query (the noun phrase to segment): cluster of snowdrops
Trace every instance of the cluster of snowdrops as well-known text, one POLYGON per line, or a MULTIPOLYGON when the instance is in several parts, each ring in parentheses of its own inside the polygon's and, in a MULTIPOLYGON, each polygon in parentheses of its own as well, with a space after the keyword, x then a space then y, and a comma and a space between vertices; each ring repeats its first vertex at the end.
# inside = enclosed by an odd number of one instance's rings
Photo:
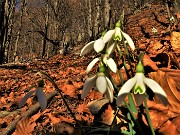
MULTIPOLYGON (((134 43, 129 35, 122 31, 120 27, 120 21, 117 21, 115 29, 107 31, 108 32, 103 32, 101 37, 100 38, 85 45, 81 51, 81 56, 83 56, 93 51, 93 50, 101 54, 101 56, 92 60, 87 67, 86 72, 88 74, 94 65, 98 62, 99 62, 99 66, 98 71, 95 75, 92 76, 87 78, 84 85, 81 97, 82 98, 86 97, 87 95, 93 87, 97 90, 102 94, 106 94, 106 95, 110 102, 113 102, 114 98, 114 88, 113 84, 109 78, 109 68, 112 72, 116 73, 118 69, 116 63, 111 56, 123 41, 125 45, 127 43, 134 52, 135 48, 135 47, 134 43)), ((118 106, 122 104, 125 98, 130 92, 134 93, 134 97, 137 105, 141 105, 146 98, 147 97, 146 90, 146 85, 156 94, 164 105, 167 105, 168 103, 167 97, 164 91, 158 83, 153 80, 144 76, 144 67, 142 61, 140 60, 137 65, 136 68, 136 72, 135 76, 128 80, 121 88, 118 93, 117 97, 116 102, 118 106)))

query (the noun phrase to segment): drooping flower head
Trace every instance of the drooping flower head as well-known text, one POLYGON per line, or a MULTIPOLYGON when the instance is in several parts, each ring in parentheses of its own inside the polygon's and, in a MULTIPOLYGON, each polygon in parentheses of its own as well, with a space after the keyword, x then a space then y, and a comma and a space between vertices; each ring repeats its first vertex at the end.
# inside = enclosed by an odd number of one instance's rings
POLYGON ((103 31, 100 38, 94 41, 92 41, 85 45, 81 51, 80 56, 82 56, 90 52, 94 49, 97 53, 99 53, 105 49, 105 47, 107 51, 109 47, 111 51, 112 53, 112 48, 116 48, 114 46, 116 45, 114 41, 118 41, 118 42, 122 41, 122 37, 124 37, 127 43, 128 43, 132 50, 136 49, 135 48, 134 43, 129 35, 122 31, 120 27, 121 27, 121 24, 119 20, 116 24, 115 29, 110 30, 106 32, 107 31, 103 31), (106 46, 106 42, 107 44, 107 49, 106 46))
POLYGON ((109 102, 113 102, 113 95, 114 89, 113 85, 110 80, 105 74, 106 73, 104 73, 106 69, 102 64, 99 68, 99 72, 92 76, 93 77, 88 77, 85 82, 83 88, 83 90, 81 96, 82 99, 87 96, 87 95, 93 87, 97 89, 101 94, 106 94, 108 99, 111 101, 109 102))
POLYGON ((136 75, 132 78, 127 81, 121 88, 118 94, 117 100, 116 101, 117 105, 120 105, 124 100, 128 93, 130 93, 131 89, 134 94, 134 95, 136 102, 138 106, 142 104, 146 97, 146 85, 155 93, 164 105, 167 105, 168 103, 167 96, 166 94, 159 84, 153 80, 148 78, 144 76, 144 67, 141 61, 140 60, 136 67, 136 75))

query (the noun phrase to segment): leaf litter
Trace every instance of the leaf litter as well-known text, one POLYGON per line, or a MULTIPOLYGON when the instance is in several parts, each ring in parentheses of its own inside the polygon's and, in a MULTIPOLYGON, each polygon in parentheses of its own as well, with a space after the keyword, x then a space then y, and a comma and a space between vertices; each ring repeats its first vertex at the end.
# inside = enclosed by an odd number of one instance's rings
MULTIPOLYGON (((72 52, 66 56, 62 56, 58 55, 53 57, 48 60, 34 61, 27 63, 27 68, 23 69, 12 69, 0 68, 0 133, 9 126, 11 122, 15 120, 37 102, 32 97, 28 99, 26 103, 21 110, 18 107, 18 103, 23 96, 29 92, 29 88, 37 85, 38 77, 34 74, 39 71, 44 71, 48 73, 58 85, 76 117, 83 126, 88 126, 93 125, 101 127, 99 124, 100 121, 106 125, 111 125, 115 115, 115 111, 112 104, 107 103, 107 100, 100 100, 103 96, 96 91, 91 91, 89 95, 83 100, 80 99, 80 95, 82 91, 84 81, 86 77, 85 72, 87 66, 94 56, 80 57, 72 52), (100 119, 96 119, 97 116, 100 119), (94 120, 99 120, 98 122, 94 120)), ((135 40, 141 51, 145 51, 146 53, 143 60, 149 77, 157 81, 164 89, 168 97, 169 105, 166 107, 162 106, 157 98, 153 97, 151 101, 148 101, 148 106, 150 110, 151 118, 153 126, 158 132, 164 135, 173 134, 171 135, 180 134, 180 110, 179 112, 180 104, 180 68, 179 64, 180 60, 180 24, 173 26, 169 25, 168 19, 164 17, 166 13, 164 9, 165 7, 160 4, 153 4, 151 9, 145 8, 138 13, 127 17, 127 26, 125 26, 125 30, 135 40), (167 25, 168 26, 161 25, 160 21, 167 25), (133 26, 135 31, 131 31, 133 26), (153 28, 156 29, 156 31, 152 31, 153 28)), ((16 126, 15 130, 13 131, 13 135, 30 134, 48 134, 52 133, 57 134, 80 134, 80 132, 77 128, 75 122, 68 111, 59 94, 57 94, 48 103, 47 108, 42 112, 41 110, 30 116, 21 119, 16 126)), ((44 90, 47 95, 54 91, 54 88, 50 82, 46 80, 44 90)), ((124 117, 121 111, 117 116, 117 121, 122 121, 123 117, 124 117)), ((117 79, 117 74, 113 74, 113 77, 120 86, 121 82, 117 79)), ((124 80, 128 79, 124 70, 121 69, 124 80)), ((179 13, 177 13, 177 18, 179 21, 179 13)), ((117 122, 117 125, 123 124, 121 122, 117 122)), ((123 123, 128 123, 125 119, 123 123)), ((146 123, 145 118, 143 123, 146 123)))

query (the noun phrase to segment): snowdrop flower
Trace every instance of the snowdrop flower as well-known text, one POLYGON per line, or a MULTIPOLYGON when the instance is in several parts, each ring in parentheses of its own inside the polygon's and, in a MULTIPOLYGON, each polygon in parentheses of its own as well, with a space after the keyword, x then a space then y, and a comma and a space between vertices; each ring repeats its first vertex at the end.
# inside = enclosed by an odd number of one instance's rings
POLYGON ((102 66, 104 64, 102 62, 103 61, 105 65, 111 69, 111 72, 112 70, 115 74, 117 71, 117 66, 115 62, 112 58, 110 58, 108 54, 103 54, 102 57, 102 60, 101 59, 101 58, 96 58, 91 61, 87 67, 86 72, 88 74, 95 64, 99 61, 101 61, 101 62, 102 66))
POLYGON ((108 99, 111 101, 109 102, 113 102, 113 94, 114 88, 111 82, 108 77, 106 77, 104 73, 100 72, 101 73, 98 73, 91 77, 87 78, 84 84, 83 90, 81 96, 82 99, 87 96, 87 95, 93 87, 96 87, 98 91, 102 94, 106 94, 108 99))
POLYGON ((119 20, 116 24, 116 25, 115 29, 111 30, 110 30, 105 34, 103 38, 104 38, 104 42, 110 41, 111 37, 112 38, 116 41, 121 41, 122 39, 122 35, 124 37, 131 48, 133 51, 135 48, 134 43, 129 35, 123 32, 120 28, 120 22, 119 20))
POLYGON ((146 85, 155 93, 164 105, 167 105, 168 103, 167 96, 164 91, 158 83, 151 79, 145 77, 144 74, 144 69, 143 65, 140 60, 136 68, 136 75, 132 78, 130 79, 123 85, 118 94, 117 101, 116 100, 117 105, 120 105, 123 101, 128 93, 130 93, 131 89, 133 89, 134 96, 137 104, 138 106, 142 104, 146 97, 146 85))
POLYGON ((90 52, 94 49, 97 53, 101 52, 105 47, 105 44, 110 40, 105 39, 104 36, 106 31, 103 31, 102 34, 101 38, 98 39, 94 41, 92 41, 85 45, 81 51, 80 56, 82 56, 90 52))

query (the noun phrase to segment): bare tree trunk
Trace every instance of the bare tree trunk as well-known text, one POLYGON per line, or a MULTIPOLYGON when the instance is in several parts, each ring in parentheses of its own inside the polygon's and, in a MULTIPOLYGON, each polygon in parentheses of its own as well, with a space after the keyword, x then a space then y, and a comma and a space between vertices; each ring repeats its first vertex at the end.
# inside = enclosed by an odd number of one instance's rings
POLYGON ((33 60, 33 54, 34 40, 34 25, 31 26, 31 32, 32 30, 31 34, 30 39, 31 37, 30 44, 30 55, 29 55, 31 60, 32 58, 33 60))
POLYGON ((92 37, 92 13, 91 0, 86 0, 85 3, 86 1, 87 12, 88 10, 87 15, 87 33, 90 38, 92 37))
POLYGON ((95 12, 94 25, 93 29, 95 30, 93 30, 94 34, 92 34, 96 37, 99 32, 99 28, 100 18, 100 12, 101 0, 96 0, 95 8, 95 12))
POLYGON ((55 30, 54 35, 55 41, 58 43, 55 45, 53 45, 53 54, 56 55, 58 51, 59 47, 59 42, 58 38, 59 32, 59 21, 58 23, 59 19, 58 13, 60 6, 60 0, 55 0, 54 3, 55 18, 54 27, 54 32, 55 30))
POLYGON ((5 27, 4 27, 6 22, 5 21, 5 1, 4 0, 0 0, 0 21, 1 19, 0 24, 0 64, 2 64, 4 59, 5 47, 4 49, 3 42, 4 41, 3 38, 4 40, 5 27))
POLYGON ((17 53, 18 48, 18 44, 20 36, 20 33, 22 28, 22 24, 24 12, 24 8, 25 6, 26 0, 23 0, 22 3, 22 7, 20 17, 20 22, 19 26, 20 24, 19 29, 17 33, 17 37, 15 43, 14 55, 13 53, 14 61, 15 59, 18 54, 17 55, 18 51, 17 53))
POLYGON ((45 27, 43 39, 43 45, 42 54, 42 58, 46 57, 45 56, 46 48, 47 41, 46 40, 48 32, 48 28, 49 14, 49 4, 47 1, 46 6, 46 14, 45 27))
POLYGON ((1 64, 6 61, 5 58, 5 56, 7 60, 7 57, 8 52, 7 48, 8 49, 11 35, 10 36, 11 32, 11 25, 8 24, 12 24, 12 16, 14 9, 14 1, 6 0, 1 0, 0 3, 0 20, 1 18, 0 25, 0 64, 1 64))
POLYGON ((10 50, 11 46, 10 44, 12 39, 12 34, 13 24, 14 18, 13 20, 15 11, 16 0, 12 0, 11 2, 12 2, 10 5, 9 11, 8 24, 8 30, 7 37, 7 41, 5 47, 6 45, 6 51, 7 53, 5 57, 6 57, 5 60, 6 63, 8 63, 10 59, 11 49, 10 50))
POLYGON ((110 26, 110 16, 111 18, 110 13, 110 0, 104 0, 104 11, 103 15, 104 19, 104 28, 109 28, 110 26))

